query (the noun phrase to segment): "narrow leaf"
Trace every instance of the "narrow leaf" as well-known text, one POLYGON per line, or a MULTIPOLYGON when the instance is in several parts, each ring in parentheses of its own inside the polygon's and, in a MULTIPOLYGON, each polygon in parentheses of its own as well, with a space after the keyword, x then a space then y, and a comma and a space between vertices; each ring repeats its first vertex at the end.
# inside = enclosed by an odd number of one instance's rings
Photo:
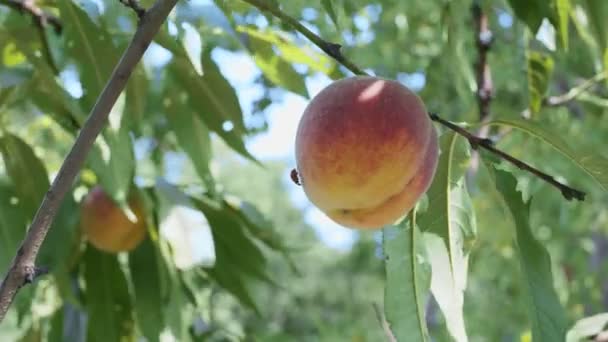
POLYGON ((28 217, 33 217, 45 193, 49 187, 49 181, 46 169, 40 159, 34 153, 33 149, 19 137, 11 134, 5 134, 0 140, 0 152, 3 158, 7 172, 13 183, 18 198, 28 217))
POLYGON ((273 83, 292 92, 308 98, 308 94, 303 77, 295 71, 291 64, 284 60, 281 56, 274 51, 273 46, 268 40, 260 38, 259 34, 253 34, 254 30, 249 29, 245 27, 239 26, 236 31, 247 34, 249 41, 249 49, 257 65, 268 79, 273 83))
POLYGON ((502 194, 507 208, 511 215, 516 229, 516 241, 519 252, 520 261, 528 296, 530 297, 529 316, 532 326, 532 340, 541 342, 564 341, 567 327, 566 316, 553 285, 553 279, 550 256, 544 246, 536 239, 531 230, 529 219, 530 203, 524 203, 521 194, 516 190, 517 182, 512 175, 504 171, 496 169, 489 171, 493 176, 497 190, 502 194))
POLYGON ((557 22, 558 30, 562 45, 567 51, 568 47, 569 21, 571 6, 570 0, 554 0, 554 6, 556 11, 557 17, 557 22))
POLYGON ((131 314, 131 304, 125 276, 119 265, 116 256, 101 252, 94 248, 88 247, 85 253, 84 260, 84 277, 86 284, 86 295, 88 318, 87 341, 91 342, 114 341, 119 341, 124 337, 130 336, 133 329, 133 322, 131 314))
POLYGON ((147 238, 132 252, 129 255, 129 266, 135 298, 135 311, 138 325, 146 339, 150 342, 158 342, 160 334, 164 325, 162 312, 163 308, 162 295, 160 285, 161 280, 159 273, 157 250, 151 239, 147 238))
POLYGON ((445 318, 448 330, 456 341, 467 341, 463 315, 464 293, 467 281, 469 252, 476 233, 476 224, 472 202, 466 189, 464 176, 470 157, 467 142, 453 132, 448 132, 441 137, 440 142, 441 153, 439 158, 437 170, 432 184, 427 194, 429 200, 428 209, 418 219, 419 226, 425 233, 425 243, 432 272, 431 283, 431 290, 445 318))
POLYGON ((333 0, 321 0, 322 5, 336 27, 337 28, 339 29, 338 16, 337 18, 336 12, 333 5, 333 0))
POLYGON ((17 200, 16 194, 13 188, 3 180, 0 183, 0 276, 3 276, 17 251, 17 249, 26 232, 28 218, 25 212, 17 200))
POLYGON ((415 223, 405 220, 401 225, 384 228, 383 233, 383 242, 385 257, 386 280, 385 299, 385 313, 391 330, 399 342, 418 342, 429 341, 428 331, 426 326, 424 305, 429 286, 425 268, 423 264, 424 255, 420 233, 415 223))
POLYGON ((166 112, 166 116, 180 146, 189 157, 200 179, 207 189, 205 190, 215 193, 215 187, 209 166, 211 159, 211 140, 210 133, 207 127, 196 113, 187 106, 187 99, 183 96, 179 96, 173 87, 169 86, 166 91, 166 101, 163 102, 166 112))

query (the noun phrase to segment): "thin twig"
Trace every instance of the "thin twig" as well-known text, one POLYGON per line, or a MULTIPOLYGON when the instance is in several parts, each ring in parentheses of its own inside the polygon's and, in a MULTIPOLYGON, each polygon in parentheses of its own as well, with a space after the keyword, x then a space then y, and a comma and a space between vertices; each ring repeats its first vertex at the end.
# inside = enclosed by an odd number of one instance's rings
POLYGON ((291 26, 311 41, 329 56, 333 58, 339 63, 357 75, 368 75, 365 71, 361 69, 342 54, 341 49, 342 45, 329 42, 323 39, 307 28, 297 20, 283 12, 281 9, 264 0, 242 0, 261 10, 269 13, 291 26))
MULTIPOLYGON (((510 162, 521 169, 529 172, 558 188, 564 197, 568 200, 575 199, 583 201, 586 193, 570 187, 557 181, 551 176, 508 154, 495 148, 491 140, 476 136, 455 124, 441 118, 435 114, 429 113, 430 118, 434 121, 450 129, 466 138, 474 149, 481 147, 510 162)), ((338 54, 334 56, 335 51, 331 52, 326 51, 326 46, 340 46, 337 44, 329 43, 322 38, 306 28, 295 19, 284 13, 277 7, 272 7, 265 2, 258 0, 242 0, 264 11, 267 11, 291 26, 296 30, 305 36, 316 45, 344 66, 356 74, 363 75, 368 74, 352 63, 337 50, 338 54)))
POLYGON ((175 4, 178 0, 157 0, 153 7, 146 12, 132 40, 120 60, 90 113, 75 142, 65 159, 49 190, 47 191, 26 235, 19 248, 5 277, 0 285, 0 323, 5 316, 20 287, 33 280, 39 273, 35 265, 35 259, 63 199, 72 186, 73 182, 96 138, 104 126, 110 111, 120 94, 124 89, 130 75, 175 4))
POLYGON ((389 324, 382 313, 377 303, 373 302, 372 305, 376 315, 376 317, 378 321, 381 325, 386 337, 387 342, 397 342, 397 340, 392 331, 389 324))
POLYGON ((34 0, 0 0, 0 5, 5 5, 15 9, 22 13, 26 13, 30 15, 33 19, 37 26, 41 27, 41 28, 51 24, 57 34, 60 34, 62 30, 62 24, 60 20, 55 16, 42 10, 41 8, 36 5, 34 0))
POLYGON ((139 19, 141 19, 145 14, 146 10, 140 5, 138 0, 117 0, 125 6, 132 9, 135 12, 139 19))
POLYGON ((472 148, 476 150, 480 147, 490 152, 511 163, 521 169, 531 173, 557 188, 567 200, 576 199, 583 202, 585 197, 585 192, 575 189, 557 181, 551 176, 514 157, 494 147, 492 140, 476 136, 459 126, 453 123, 443 119, 433 113, 429 113, 432 120, 438 122, 459 134, 467 139, 472 148))
POLYGON ((545 97, 543 100, 543 105, 550 107, 554 107, 564 105, 574 100, 594 85, 608 78, 608 72, 603 71, 584 81, 579 85, 570 89, 569 91, 561 95, 545 97))

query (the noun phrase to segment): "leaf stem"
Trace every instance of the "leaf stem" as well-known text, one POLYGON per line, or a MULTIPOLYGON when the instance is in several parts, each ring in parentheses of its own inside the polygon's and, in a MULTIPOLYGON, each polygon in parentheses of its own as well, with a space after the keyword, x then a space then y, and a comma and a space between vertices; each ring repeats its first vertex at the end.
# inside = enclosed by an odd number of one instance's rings
POLYGON ((70 151, 64 161, 50 188, 45 195, 39 208, 0 286, 0 322, 3 320, 9 308, 19 289, 41 274, 40 269, 35 266, 35 259, 61 204, 63 199, 70 189, 90 150, 100 132, 106 123, 109 114, 118 97, 125 87, 130 75, 168 15, 178 0, 158 0, 143 16, 131 42, 121 57, 104 89, 98 98, 70 151))

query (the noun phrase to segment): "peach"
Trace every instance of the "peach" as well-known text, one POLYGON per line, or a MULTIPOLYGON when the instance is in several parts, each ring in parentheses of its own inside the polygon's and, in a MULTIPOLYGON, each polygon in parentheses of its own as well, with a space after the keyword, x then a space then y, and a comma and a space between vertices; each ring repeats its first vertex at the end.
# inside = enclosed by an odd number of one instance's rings
POLYGON ((144 211, 140 200, 132 193, 128 201, 130 208, 135 215, 136 221, 131 221, 121 209, 105 192, 100 186, 95 186, 87 195, 84 199, 81 206, 81 218, 80 225, 89 242, 97 248, 103 251, 111 253, 115 253, 132 250, 143 240, 146 234, 146 224, 144 218, 144 211))
POLYGON ((312 203, 334 221, 346 227, 364 229, 376 229, 395 222, 409 212, 428 188, 434 176, 438 155, 437 134, 423 103, 417 95, 398 82, 381 78, 358 76, 335 81, 313 98, 306 108, 299 124, 296 136, 296 160, 299 178, 305 193, 312 203))

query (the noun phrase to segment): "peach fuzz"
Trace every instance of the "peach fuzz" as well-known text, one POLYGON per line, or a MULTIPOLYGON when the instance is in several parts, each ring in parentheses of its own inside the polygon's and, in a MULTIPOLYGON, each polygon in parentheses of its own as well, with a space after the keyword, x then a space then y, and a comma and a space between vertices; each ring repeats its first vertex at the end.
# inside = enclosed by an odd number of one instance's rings
POLYGON ((146 232, 146 224, 144 220, 144 211, 140 200, 134 195, 130 196, 128 203, 130 208, 137 218, 136 222, 131 221, 115 202, 110 198, 100 186, 95 186, 87 195, 84 199, 81 205, 81 216, 80 225, 89 242, 98 249, 110 253, 115 253, 132 250, 145 238, 146 232))
POLYGON ((296 137, 296 160, 299 177, 307 197, 332 220, 346 227, 364 229, 376 229, 395 222, 409 212, 429 187, 436 169, 438 154, 437 134, 423 103, 418 96, 398 82, 381 78, 357 76, 334 82, 314 97, 306 108, 299 124, 296 137))

